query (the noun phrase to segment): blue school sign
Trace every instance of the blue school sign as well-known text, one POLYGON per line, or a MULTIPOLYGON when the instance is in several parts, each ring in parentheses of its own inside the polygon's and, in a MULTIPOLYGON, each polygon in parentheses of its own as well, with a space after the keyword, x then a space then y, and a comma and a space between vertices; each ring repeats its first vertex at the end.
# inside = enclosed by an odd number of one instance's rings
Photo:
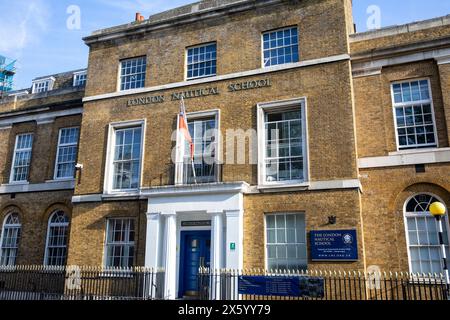
POLYGON ((301 276, 286 276, 280 275, 278 276, 239 276, 238 289, 239 294, 249 295, 266 296, 300 297, 320 298, 324 297, 324 278, 301 276))
POLYGON ((311 260, 316 261, 358 261, 358 252, 357 235, 356 230, 327 230, 325 231, 311 231, 310 236, 311 260))

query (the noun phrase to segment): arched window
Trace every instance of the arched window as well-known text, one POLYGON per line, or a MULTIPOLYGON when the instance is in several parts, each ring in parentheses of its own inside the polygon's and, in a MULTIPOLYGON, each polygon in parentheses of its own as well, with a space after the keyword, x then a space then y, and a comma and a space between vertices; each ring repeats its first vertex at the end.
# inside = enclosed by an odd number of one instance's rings
POLYGON ((56 266, 63 266, 66 264, 67 254, 68 228, 69 230, 69 219, 67 215, 62 211, 55 211, 50 217, 48 225, 47 239, 46 244, 45 261, 45 265, 56 266))
POLYGON ((0 241, 0 265, 6 266, 12 266, 16 264, 16 260, 18 253, 18 249, 21 231, 21 226, 19 216, 17 213, 12 213, 7 215, 4 221, 0 241))
MULTIPOLYGON (((406 227, 410 266, 411 272, 416 273, 441 273, 443 270, 443 262, 439 242, 438 225, 436 219, 430 214, 430 205, 435 202, 440 201, 435 197, 428 194, 420 194, 412 198, 406 203, 405 212, 406 227)), ((448 249, 449 240, 447 231, 448 221, 446 216, 443 222, 444 234, 444 240, 447 247, 447 256, 449 256, 448 249)))

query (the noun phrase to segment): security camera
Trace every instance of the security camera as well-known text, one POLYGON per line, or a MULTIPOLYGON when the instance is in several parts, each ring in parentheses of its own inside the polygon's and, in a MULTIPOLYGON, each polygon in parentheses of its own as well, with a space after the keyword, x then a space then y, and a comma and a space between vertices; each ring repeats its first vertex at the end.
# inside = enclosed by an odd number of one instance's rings
POLYGON ((84 169, 83 168, 83 164, 76 164, 75 168, 78 170, 84 169))

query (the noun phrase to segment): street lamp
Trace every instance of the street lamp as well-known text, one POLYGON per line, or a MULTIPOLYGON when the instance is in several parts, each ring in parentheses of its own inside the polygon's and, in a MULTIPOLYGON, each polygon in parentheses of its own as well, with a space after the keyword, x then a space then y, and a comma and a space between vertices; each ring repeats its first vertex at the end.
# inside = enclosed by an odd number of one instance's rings
POLYGON ((430 213, 435 217, 438 222, 439 228, 439 238, 441 249, 443 260, 444 270, 446 278, 447 290, 447 295, 449 292, 450 278, 448 269, 446 251, 445 244, 443 236, 443 225, 442 220, 446 213, 446 209, 445 205, 439 202, 436 202, 430 205, 430 213))

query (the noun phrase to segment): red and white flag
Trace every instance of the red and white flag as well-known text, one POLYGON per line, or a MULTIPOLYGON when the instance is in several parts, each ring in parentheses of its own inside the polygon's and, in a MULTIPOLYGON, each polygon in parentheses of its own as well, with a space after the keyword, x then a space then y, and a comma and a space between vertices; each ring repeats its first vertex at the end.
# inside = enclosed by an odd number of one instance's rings
POLYGON ((182 141, 180 141, 183 146, 187 143, 189 143, 191 160, 194 160, 194 146, 192 138, 189 131, 184 101, 183 97, 181 100, 180 111, 178 127, 178 132, 180 133, 180 137, 182 141))

